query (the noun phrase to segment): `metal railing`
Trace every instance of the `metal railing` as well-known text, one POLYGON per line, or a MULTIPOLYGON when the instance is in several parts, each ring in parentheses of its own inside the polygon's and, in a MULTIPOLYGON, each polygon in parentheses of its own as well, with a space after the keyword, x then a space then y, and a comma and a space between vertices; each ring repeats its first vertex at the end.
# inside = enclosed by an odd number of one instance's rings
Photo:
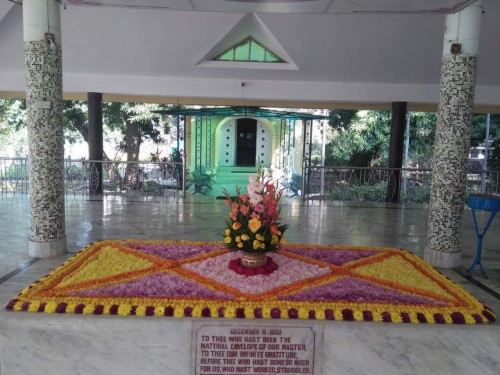
MULTIPOLYGON (((303 199, 318 199, 345 202, 386 202, 409 203, 429 203, 432 175, 431 169, 395 168, 376 168, 304 166, 303 179, 302 183, 303 199)), ((476 174, 467 174, 467 194, 480 192, 485 193, 500 194, 500 171, 487 171, 476 174)))
MULTIPOLYGON (((343 202, 385 202, 389 201, 401 203, 428 203, 430 194, 432 171, 428 169, 405 169, 308 166, 304 165, 302 177, 294 183, 304 199, 319 199, 343 202)), ((100 182, 103 195, 129 194, 147 196, 160 196, 184 194, 186 187, 186 175, 185 162, 142 162, 79 160, 66 159, 64 165, 65 193, 75 195, 90 195, 97 194, 100 182)), ((11 193, 28 194, 28 158, 0 158, 0 193, 11 193)), ((482 171, 478 173, 468 173, 467 179, 466 193, 483 193, 500 194, 500 171, 482 171)))
MULTIPOLYGON (((115 161, 81 160, 65 159, 64 164, 64 171, 65 193, 76 195, 90 195, 102 192, 106 195, 115 194, 136 194, 165 196, 167 191, 177 195, 185 190, 185 169, 184 162, 137 162, 115 161)), ((29 181, 28 158, 0 158, 0 193, 14 193, 27 194, 29 181)))
POLYGON ((0 157, 0 189, 1 193, 10 192, 25 194, 28 194, 28 162, 27 158, 10 158, 0 157))

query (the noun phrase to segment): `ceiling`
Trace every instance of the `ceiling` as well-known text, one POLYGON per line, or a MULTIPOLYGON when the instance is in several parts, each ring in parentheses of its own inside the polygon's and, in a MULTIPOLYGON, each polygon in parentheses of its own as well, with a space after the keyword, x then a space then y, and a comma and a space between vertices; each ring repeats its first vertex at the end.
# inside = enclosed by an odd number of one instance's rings
MULTIPOLYGON (((475 1, 465 0, 201 0, 63 0, 61 9, 64 89, 68 97, 84 96, 88 92, 103 92, 108 99, 157 101, 183 103, 209 103, 325 107, 384 107, 395 101, 408 101, 410 106, 434 108, 438 100, 440 72, 446 14, 456 12, 475 1), (286 56, 287 66, 274 66, 257 63, 236 63, 214 64, 206 59, 244 36, 252 34, 269 48, 286 56)), ((475 103, 479 109, 497 112, 500 106, 500 0, 483 0, 485 12, 483 16, 475 103)), ((25 91, 23 49, 22 7, 13 1, 0 0, 0 95, 13 95, 25 91)))
POLYGON ((89 6, 150 9, 217 12, 247 12, 270 13, 314 13, 337 14, 346 14, 372 12, 414 12, 437 13, 453 13, 462 9, 477 0, 422 0, 418 1, 398 0, 102 0, 98 1, 74 0, 63 0, 64 4, 79 6, 89 6))

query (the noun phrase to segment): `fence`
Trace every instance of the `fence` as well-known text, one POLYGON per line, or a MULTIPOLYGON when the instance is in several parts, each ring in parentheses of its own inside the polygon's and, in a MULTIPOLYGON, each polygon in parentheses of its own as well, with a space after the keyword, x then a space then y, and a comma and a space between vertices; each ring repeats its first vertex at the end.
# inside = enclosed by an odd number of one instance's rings
MULTIPOLYGON (((66 159, 64 163, 64 171, 65 193, 75 195, 96 194, 102 185, 102 194, 122 194, 127 193, 147 195, 165 195, 165 191, 171 191, 175 194, 185 189, 184 162, 135 162, 115 161, 79 160, 66 159), (98 178, 102 174, 102 179, 98 178)), ((28 158, 0 158, 0 193, 10 192, 24 194, 28 193, 29 175, 28 158)))
MULTIPOLYGON (((383 202, 390 201, 402 203, 425 203, 429 201, 432 171, 428 169, 403 169, 342 167, 304 166, 304 173, 291 185, 296 186, 295 190, 302 193, 303 199, 319 199, 343 202, 383 202)), ((85 160, 73 160, 69 159, 64 161, 65 194, 81 195, 98 193, 100 178, 102 173, 102 192, 107 195, 130 194, 165 196, 167 191, 177 195, 185 190, 185 169, 184 162, 136 162, 85 160)), ((28 194, 28 158, 0 158, 0 193, 10 193, 28 194)), ((500 194, 500 170, 467 174, 467 193, 483 193, 500 194)))
MULTIPOLYGON (((305 193, 303 199, 318 199, 345 202, 384 202, 388 201, 402 203, 428 203, 430 195, 432 171, 428 169, 405 169, 342 167, 332 167, 304 166, 302 189, 305 193)), ((500 171, 487 171, 479 173, 467 175, 467 194, 474 193, 481 193, 500 194, 500 171)))

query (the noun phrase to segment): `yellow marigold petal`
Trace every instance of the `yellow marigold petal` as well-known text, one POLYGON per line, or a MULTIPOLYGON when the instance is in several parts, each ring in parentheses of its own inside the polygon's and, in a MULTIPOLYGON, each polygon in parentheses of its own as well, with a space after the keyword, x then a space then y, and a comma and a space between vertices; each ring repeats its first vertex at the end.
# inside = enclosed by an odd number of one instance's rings
POLYGON ((22 308, 23 303, 22 301, 18 301, 18 303, 17 301, 13 307, 13 311, 21 311, 21 306, 22 308))
POLYGON ((262 309, 262 314, 263 318, 271 318, 271 312, 270 314, 271 309, 267 306, 263 306, 262 309))
POLYGON ((178 307, 175 307, 173 316, 176 318, 180 318, 184 317, 184 308, 182 307, 176 306, 178 307))
POLYGON ((57 303, 53 302, 50 302, 45 305, 45 310, 43 310, 47 313, 54 313, 57 307, 57 303))
POLYGON ((36 301, 31 303, 28 309, 29 312, 37 312, 40 305, 40 302, 36 301))
POLYGON ((325 312, 323 308, 319 309, 317 309, 315 313, 316 319, 321 320, 325 320, 325 312))
POLYGON ((164 314, 165 310, 163 306, 157 306, 154 311, 154 315, 158 317, 164 316, 164 314))
POLYGON ((192 317, 197 318, 203 317, 202 316, 202 310, 201 306, 198 305, 194 307, 192 311, 192 317))
POLYGON ((468 324, 474 324, 475 322, 475 318, 470 314, 464 313, 463 316, 464 314, 465 322, 468 324))
POLYGON ((353 316, 354 320, 359 321, 363 321, 364 319, 362 311, 356 310, 353 312, 353 316))
POLYGON ((228 306, 225 310, 224 317, 227 318, 231 318, 231 319, 236 317, 236 308, 235 310, 234 306, 228 306))
POLYGON ((152 262, 130 254, 123 254, 120 250, 110 246, 106 246, 94 257, 90 257, 76 272, 59 283, 59 287, 70 285, 74 283, 89 281, 108 277, 112 275, 122 274, 126 272, 145 270, 153 265, 152 262))
POLYGON ((253 319, 255 318, 254 311, 254 307, 252 306, 246 306, 244 309, 245 317, 248 319, 253 319))
POLYGON ((334 312, 334 319, 337 320, 343 320, 343 316, 342 311, 341 311, 337 309, 335 309, 334 312))
POLYGON ((400 314, 392 311, 389 312, 391 316, 391 321, 394 323, 401 323, 403 322, 402 318, 400 314))
POLYGON ((127 304, 123 304, 118 307, 118 315, 122 316, 126 316, 130 314, 130 312, 131 306, 127 304))
POLYGON ((447 324, 452 324, 453 322, 453 321, 450 315, 448 314, 443 314, 444 319, 447 324))
POLYGON ((213 304, 209 304, 210 314, 210 315, 212 318, 216 318, 219 317, 218 306, 216 306, 213 304))
POLYGON ((136 316, 145 316, 146 314, 146 306, 142 305, 139 306, 138 305, 135 312, 136 316))
POLYGON ((300 307, 298 310, 298 315, 299 319, 308 319, 309 317, 309 309, 303 308, 305 307, 300 307))

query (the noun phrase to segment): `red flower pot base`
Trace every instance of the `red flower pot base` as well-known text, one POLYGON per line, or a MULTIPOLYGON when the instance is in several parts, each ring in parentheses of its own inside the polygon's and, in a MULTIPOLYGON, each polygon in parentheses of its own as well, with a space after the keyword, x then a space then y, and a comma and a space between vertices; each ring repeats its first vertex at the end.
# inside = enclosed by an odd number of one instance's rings
POLYGON ((237 258, 230 261, 228 268, 238 274, 247 276, 264 275, 269 275, 278 269, 278 265, 273 261, 271 257, 267 256, 267 265, 261 267, 251 268, 246 267, 241 264, 241 259, 237 258))

